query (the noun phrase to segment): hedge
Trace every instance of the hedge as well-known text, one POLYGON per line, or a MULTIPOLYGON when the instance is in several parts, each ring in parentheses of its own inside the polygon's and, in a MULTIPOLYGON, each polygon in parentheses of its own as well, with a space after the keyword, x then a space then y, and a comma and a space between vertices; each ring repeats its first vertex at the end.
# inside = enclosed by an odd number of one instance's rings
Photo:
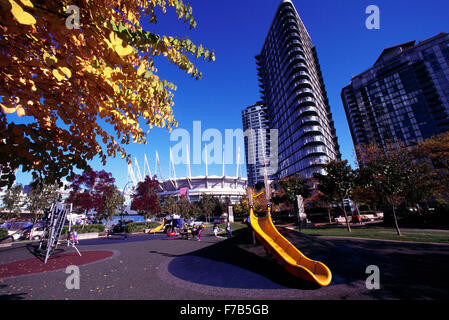
POLYGON ((6 237, 8 234, 8 230, 4 228, 0 228, 0 239, 6 237))
MULTIPOLYGON (((84 229, 83 230, 83 225, 77 225, 71 226, 71 230, 75 229, 77 230, 78 234, 85 233, 93 233, 97 232, 99 233, 104 232, 105 228, 106 227, 102 224, 86 224, 88 225, 84 225, 84 229)), ((62 229, 62 234, 66 234, 68 229, 68 226, 64 226, 63 231, 62 229)))
POLYGON ((138 222, 134 223, 130 223, 126 225, 126 232, 129 233, 142 232, 146 229, 152 229, 160 225, 160 223, 156 222, 146 222, 148 223, 141 222, 138 222))

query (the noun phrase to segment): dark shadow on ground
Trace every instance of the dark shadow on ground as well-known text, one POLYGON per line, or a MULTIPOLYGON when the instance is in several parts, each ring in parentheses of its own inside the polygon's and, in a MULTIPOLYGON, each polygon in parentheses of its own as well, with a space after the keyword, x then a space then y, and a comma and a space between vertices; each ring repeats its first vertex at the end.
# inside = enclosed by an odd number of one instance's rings
MULTIPOLYGON (((183 255, 179 256, 172 261, 169 266, 169 271, 175 276, 184 280, 207 285, 234 288, 267 289, 296 289, 311 290, 320 288, 318 286, 293 276, 284 269, 274 258, 261 256, 240 247, 241 243, 248 243, 247 239, 250 234, 248 229, 240 229, 234 233, 233 237, 216 243, 212 245, 196 251, 183 255), (209 274, 213 274, 212 278, 209 274)), ((213 237, 213 235, 204 235, 204 241, 209 237, 213 237)))
POLYGON ((153 250, 152 251, 148 251, 153 254, 157 254, 161 255, 165 257, 175 257, 184 256, 182 255, 177 255, 161 252, 153 250))
MULTIPOLYGON (((25 246, 29 253, 39 260, 43 263, 45 262, 46 250, 39 249, 39 243, 29 243, 25 246)), ((58 248, 52 251, 49 256, 49 260, 52 256, 59 254, 65 252, 65 250, 61 248, 58 247, 58 248)))
MULTIPOLYGON (((0 300, 23 300, 26 298, 27 294, 25 293, 19 293, 15 294, 1 294, 0 296, 0 300)), ((3 289, 9 287, 6 285, 0 285, 0 291, 3 289)))

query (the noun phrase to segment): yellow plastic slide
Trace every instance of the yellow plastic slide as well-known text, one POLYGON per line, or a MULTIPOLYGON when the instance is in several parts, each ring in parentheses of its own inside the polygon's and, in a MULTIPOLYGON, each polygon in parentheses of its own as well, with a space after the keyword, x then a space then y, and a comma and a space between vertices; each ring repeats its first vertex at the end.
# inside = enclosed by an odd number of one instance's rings
POLYGON ((164 227, 165 223, 165 218, 163 218, 162 223, 161 225, 157 226, 157 227, 150 230, 149 233, 155 233, 159 231, 164 227))
POLYGON ((297 248, 278 232, 272 221, 270 212, 269 211, 265 217, 256 217, 251 207, 250 220, 251 226, 260 242, 272 253, 285 269, 286 269, 292 274, 298 277, 318 284, 322 286, 328 286, 333 278, 331 272, 326 265, 318 261, 312 260, 303 255, 297 248))

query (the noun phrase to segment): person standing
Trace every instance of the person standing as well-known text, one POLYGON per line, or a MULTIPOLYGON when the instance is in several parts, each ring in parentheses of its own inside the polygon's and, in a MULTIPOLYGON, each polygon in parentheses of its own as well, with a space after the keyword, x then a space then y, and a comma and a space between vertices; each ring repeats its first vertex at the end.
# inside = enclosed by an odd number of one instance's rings
POLYGON ((74 244, 78 244, 78 234, 76 230, 77 229, 73 229, 72 234, 72 240, 74 244))
POLYGON ((218 234, 218 226, 216 222, 213 227, 213 231, 216 238, 218 234))
POLYGON ((202 235, 203 228, 201 225, 198 230, 198 235, 197 233, 198 241, 201 241, 201 233, 202 235))
POLYGON ((232 223, 228 222, 226 228, 227 236, 228 238, 232 237, 232 229, 231 224, 232 223))

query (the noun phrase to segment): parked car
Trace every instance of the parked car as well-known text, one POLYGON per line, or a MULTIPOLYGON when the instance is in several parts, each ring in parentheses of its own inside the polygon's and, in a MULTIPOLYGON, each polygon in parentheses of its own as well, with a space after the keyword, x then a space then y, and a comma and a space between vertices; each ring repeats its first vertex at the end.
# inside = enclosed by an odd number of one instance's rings
POLYGON ((8 235, 14 240, 12 241, 17 241, 21 239, 22 237, 22 231, 20 230, 8 230, 8 235))
POLYGON ((44 227, 33 227, 29 232, 28 230, 27 234, 26 238, 33 240, 41 240, 44 236, 44 227))
POLYGON ((204 224, 204 222, 193 219, 191 219, 187 221, 187 224, 190 226, 199 226, 204 224))

